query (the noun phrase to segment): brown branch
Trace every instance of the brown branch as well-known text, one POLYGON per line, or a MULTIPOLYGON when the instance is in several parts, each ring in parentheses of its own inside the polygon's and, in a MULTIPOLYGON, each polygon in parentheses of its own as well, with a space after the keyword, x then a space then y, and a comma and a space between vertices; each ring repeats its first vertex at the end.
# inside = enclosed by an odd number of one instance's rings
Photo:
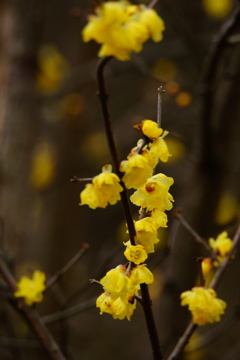
MULTIPOLYGON (((36 309, 34 308, 28 307, 24 305, 22 299, 18 299, 16 302, 15 308, 24 315, 30 324, 37 336, 41 341, 43 345, 52 359, 53 360, 66 360, 66 359, 62 352, 49 331, 44 324, 36 309)), ((15 292, 17 288, 16 281, 15 279, 8 269, 0 257, 0 272, 11 290, 15 292)))
MULTIPOLYGON (((100 60, 97 69, 97 75, 99 91, 99 97, 101 102, 106 134, 110 151, 113 161, 116 173, 121 180, 122 174, 119 169, 120 164, 113 134, 112 127, 108 105, 108 96, 106 90, 104 75, 104 69, 106 64, 110 61, 112 57, 105 57, 100 60)), ((149 296, 148 287, 145 283, 141 285, 142 295, 142 303, 149 334, 153 352, 155 360, 161 360, 162 358, 160 346, 158 339, 158 336, 155 324, 151 307, 151 301, 149 296)), ((136 232, 134 224, 131 210, 128 198, 126 189, 122 180, 121 184, 124 190, 120 193, 130 238, 131 245, 135 245, 135 238, 136 232)))
POLYGON ((86 243, 82 243, 82 247, 73 257, 61 270, 57 272, 47 281, 46 285, 46 289, 47 289, 52 286, 55 282, 59 280, 59 278, 65 274, 80 258, 84 255, 89 248, 89 245, 86 243))
POLYGON ((79 178, 76 176, 74 176, 74 177, 70 179, 70 182, 74 183, 81 182, 85 182, 92 181, 93 179, 92 177, 86 178, 79 178))
POLYGON ((147 284, 144 283, 140 285, 141 289, 142 298, 141 303, 143 307, 144 312, 148 330, 149 337, 151 342, 153 355, 154 360, 160 360, 163 358, 162 355, 156 327, 155 323, 151 306, 152 306, 152 302, 150 298, 149 292, 147 284))
POLYGON ((148 8, 154 8, 157 4, 159 1, 160 0, 151 0, 149 4, 148 3, 148 8))
POLYGON ((179 208, 174 210, 174 217, 178 219, 183 226, 192 234, 196 242, 200 244, 205 247, 205 248, 210 254, 213 259, 218 262, 218 259, 216 255, 208 244, 189 224, 185 219, 181 213, 181 211, 179 208))
POLYGON ((161 123, 162 107, 162 96, 165 92, 165 91, 161 85, 157 90, 158 95, 158 99, 157 114, 157 123, 159 128, 161 128, 161 123))
POLYGON ((170 355, 167 360, 173 360, 177 358, 177 357, 182 351, 187 344, 190 338, 196 329, 197 329, 198 325, 197 325, 192 322, 190 322, 187 328, 182 336, 179 340, 177 344, 174 349, 170 355))
POLYGON ((53 314, 44 316, 42 317, 42 321, 46 324, 47 324, 59 321, 73 316, 89 309, 95 306, 96 302, 96 298, 91 298, 93 299, 88 300, 77 305, 71 307, 62 311, 57 312, 53 314))
MULTIPOLYGON (((105 128, 109 149, 111 154, 116 174, 118 175, 120 179, 122 178, 122 174, 119 169, 120 162, 119 159, 115 142, 113 134, 112 126, 108 106, 108 96, 106 92, 106 89, 104 75, 104 69, 106 65, 112 58, 112 56, 107 57, 103 57, 99 62, 97 68, 97 76, 99 92, 98 93, 102 108, 102 111, 105 128)), ((135 246, 135 242, 134 238, 136 234, 134 223, 126 189, 124 184, 121 180, 121 185, 123 187, 123 191, 120 194, 123 207, 128 228, 130 239, 131 244, 135 246)))

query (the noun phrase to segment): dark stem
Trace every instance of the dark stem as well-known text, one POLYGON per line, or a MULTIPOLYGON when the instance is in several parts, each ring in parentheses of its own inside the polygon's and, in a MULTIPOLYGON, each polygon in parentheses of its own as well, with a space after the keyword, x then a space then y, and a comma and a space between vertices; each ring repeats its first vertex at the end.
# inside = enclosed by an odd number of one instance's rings
MULTIPOLYGON (((108 144, 113 161, 116 174, 118 175, 120 179, 122 178, 122 174, 119 169, 120 163, 114 139, 108 106, 108 96, 106 90, 104 75, 104 70, 105 66, 113 57, 103 57, 99 62, 97 69, 97 75, 99 91, 98 95, 100 99, 105 127, 108 144)), ((153 352, 154 360, 161 360, 162 358, 159 341, 151 307, 152 303, 149 295, 148 288, 147 284, 141 284, 142 298, 142 303, 149 334, 153 352)), ((127 223, 130 239, 131 244, 135 245, 135 238, 136 233, 131 210, 129 203, 125 186, 121 180, 121 183, 123 190, 120 194, 127 223)))
POLYGON ((74 176, 71 180, 70 178, 70 182, 74 183, 81 182, 88 182, 93 180, 93 179, 92 177, 88 178, 79 178, 76 176, 74 176))
MULTIPOLYGON (((106 65, 112 58, 112 56, 107 57, 103 57, 99 62, 97 68, 97 76, 99 92, 98 93, 102 108, 102 111, 105 128, 109 149, 111 154, 114 166, 115 172, 119 177, 120 179, 122 178, 122 174, 119 169, 120 162, 119 159, 115 142, 113 134, 112 126, 108 106, 108 96, 106 92, 106 89, 104 75, 104 69, 106 65)), ((134 238, 136 234, 134 223, 126 189, 124 184, 121 180, 121 185, 123 187, 123 191, 120 194, 123 207, 128 228, 131 245, 135 245, 135 241, 134 238)))
POLYGON ((142 299, 141 303, 143 307, 144 312, 148 330, 148 332, 152 347, 153 355, 154 360, 160 360, 163 358, 162 355, 156 327, 153 315, 152 308, 152 302, 150 298, 149 292, 147 284, 141 284, 140 287, 141 287, 142 299))
POLYGON ((159 128, 161 128, 161 123, 162 107, 162 96, 165 92, 165 91, 161 85, 157 90, 158 95, 157 112, 157 123, 159 128))

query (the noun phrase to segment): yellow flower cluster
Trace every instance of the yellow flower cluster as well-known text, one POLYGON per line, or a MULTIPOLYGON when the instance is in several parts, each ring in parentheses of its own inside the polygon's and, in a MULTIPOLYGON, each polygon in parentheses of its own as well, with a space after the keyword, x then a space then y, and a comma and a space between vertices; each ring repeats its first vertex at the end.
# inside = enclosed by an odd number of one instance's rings
POLYGON ((227 304, 222 300, 217 298, 217 294, 213 289, 209 289, 202 287, 195 287, 190 291, 186 291, 181 294, 181 306, 188 305, 188 309, 191 311, 194 323, 200 325, 204 325, 208 323, 219 322, 220 320, 220 315, 224 314, 225 309, 227 304))
POLYGON ((90 15, 88 24, 84 28, 82 33, 84 42, 87 42, 93 40, 102 45, 98 54, 100 57, 105 56, 113 56, 122 61, 129 60, 131 52, 140 52, 144 42, 151 38, 156 42, 162 41, 162 33, 165 28, 163 20, 161 19, 153 9, 149 9, 144 5, 132 5, 126 1, 109 1, 103 3, 95 9, 95 15, 90 15))
POLYGON ((34 302, 35 303, 40 302, 43 300, 43 292, 45 289, 45 282, 46 278, 44 273, 40 271, 34 271, 33 275, 31 279, 25 276, 21 277, 20 281, 17 284, 17 289, 15 293, 14 294, 15 297, 19 297, 24 298, 25 303, 30 306, 32 306, 34 302))
POLYGON ((160 160, 163 162, 167 162, 170 155, 168 149, 167 145, 164 139, 168 132, 158 128, 157 123, 151 120, 143 120, 141 124, 133 127, 138 129, 142 134, 149 138, 149 144, 142 149, 141 154, 137 153, 142 144, 142 140, 138 141, 138 146, 132 149, 126 160, 122 161, 120 165, 120 171, 125 173, 123 177, 123 180, 127 188, 132 188, 137 189, 144 185, 148 179, 152 176, 154 169, 160 160))
POLYGON ((105 208, 108 204, 114 205, 120 198, 120 193, 123 189, 121 185, 119 184, 120 180, 118 176, 112 172, 112 166, 108 164, 102 168, 102 173, 94 177, 91 184, 87 184, 84 190, 80 193, 80 197, 81 201, 80 205, 87 204, 90 208, 95 209, 98 207, 105 208))
POLYGON ((145 283, 150 284, 154 281, 153 275, 147 267, 143 263, 142 265, 138 265, 131 269, 128 275, 126 266, 120 265, 115 268, 107 272, 107 274, 101 280, 100 282, 102 285, 105 292, 100 295, 96 301, 96 305, 100 310, 100 315, 104 312, 112 315, 114 319, 123 319, 126 317, 129 321, 136 307, 136 302, 135 295, 137 295, 140 287, 140 284, 145 283))
MULTIPOLYGON (((167 134, 154 121, 148 120, 144 120, 141 124, 136 126, 143 136, 148 139, 147 144, 143 146, 143 139, 138 142, 137 147, 133 148, 127 159, 121 162, 120 167, 120 171, 124 173, 122 180, 127 188, 132 188, 137 189, 130 198, 133 204, 141 207, 140 213, 144 207, 146 213, 145 217, 140 220, 134 222, 136 233, 134 240, 135 244, 133 245, 130 240, 125 243, 126 249, 124 254, 129 262, 128 269, 121 265, 116 268, 109 271, 101 281, 103 287, 105 292, 97 299, 96 306, 100 308, 100 313, 106 312, 112 315, 114 319, 122 319, 127 317, 129 321, 131 316, 136 306, 136 302, 135 297, 138 293, 141 283, 145 283, 149 284, 153 282, 153 276, 143 263, 144 263, 150 253, 154 253, 154 245, 159 242, 158 233, 158 227, 167 227, 167 216, 164 211, 172 209, 173 196, 169 193, 169 188, 173 183, 173 179, 163 174, 152 175, 159 160, 164 161, 168 161, 169 153, 164 138, 167 134)), ((113 173, 110 164, 103 167, 101 174, 93 178, 92 184, 87 184, 85 188, 80 195, 81 201, 81 205, 85 204, 94 209, 98 207, 105 208, 108 203, 115 204, 120 198, 120 193, 123 189, 119 183, 120 179, 113 173)))
POLYGON ((213 250, 216 254, 219 261, 223 261, 226 257, 230 251, 232 247, 232 241, 229 237, 228 239, 228 233, 225 231, 223 232, 217 236, 216 240, 215 240, 212 238, 209 239, 209 245, 213 250))

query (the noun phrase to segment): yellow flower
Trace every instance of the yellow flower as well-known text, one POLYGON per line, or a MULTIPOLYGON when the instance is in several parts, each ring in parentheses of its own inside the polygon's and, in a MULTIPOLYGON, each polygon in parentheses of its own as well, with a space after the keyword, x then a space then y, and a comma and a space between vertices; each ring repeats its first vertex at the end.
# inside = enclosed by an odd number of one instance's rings
POLYGON ((133 285, 139 285, 143 283, 149 284, 153 283, 154 279, 154 277, 150 270, 147 268, 145 264, 143 264, 135 267, 131 270, 130 279, 133 285))
POLYGON ((143 23, 147 28, 149 32, 149 37, 153 39, 153 41, 158 42, 162 40, 162 33, 165 29, 165 26, 163 21, 157 14, 155 10, 151 9, 145 9, 140 13, 139 17, 139 21, 142 25, 143 23))
POLYGON ((136 191, 134 193, 130 198, 130 199, 135 205, 140 206, 147 209, 148 212, 156 208, 161 211, 170 210, 172 207, 172 201, 174 201, 172 195, 168 192, 169 188, 174 182, 172 178, 168 177, 163 174, 157 174, 148 179, 145 185, 141 187, 136 191))
POLYGON ((125 160, 121 162, 120 167, 120 171, 125 173, 122 179, 125 184, 126 188, 134 188, 136 189, 144 185, 148 178, 152 176, 153 170, 148 157, 146 156, 147 150, 144 151, 143 154, 139 154, 134 152, 135 149, 132 149, 132 151, 128 156, 128 160, 125 160))
POLYGON ((147 258, 148 256, 143 246, 141 245, 128 245, 124 253, 125 257, 130 261, 134 262, 135 264, 139 264, 144 262, 147 258))
POLYGON ((151 120, 143 120, 141 125, 141 129, 144 135, 151 139, 155 139, 159 137, 163 132, 164 131, 160 128, 159 128, 157 123, 151 120))
POLYGON ((126 299, 128 294, 130 295, 134 295, 137 291, 138 290, 134 287, 132 285, 129 278, 126 274, 126 268, 122 265, 120 265, 116 267, 116 268, 109 271, 107 273, 101 280, 100 282, 103 286, 104 290, 110 293, 112 299, 116 299, 120 296, 124 301, 126 299))
POLYGON ((217 294, 213 289, 207 289, 203 287, 195 287, 190 291, 186 291, 181 294, 181 300, 182 298, 181 304, 182 306, 187 305, 192 314, 194 323, 200 325, 204 325, 207 323, 211 323, 220 321, 220 315, 223 314, 227 304, 223 300, 216 298, 217 294))
POLYGON ((136 307, 136 301, 135 299, 130 302, 127 298, 124 302, 120 297, 116 299, 112 299, 111 295, 107 292, 105 292, 98 297, 96 301, 96 307, 100 308, 100 314, 103 314, 103 312, 108 313, 113 316, 114 319, 118 319, 123 320, 126 316, 129 321, 136 307))
POLYGON ((17 284, 17 289, 14 294, 15 297, 23 297, 26 304, 30 306, 34 304, 33 303, 37 302, 41 302, 43 299, 43 292, 46 288, 44 283, 46 279, 45 274, 42 272, 37 270, 36 272, 35 270, 31 279, 25 276, 21 277, 20 281, 17 284))
POLYGON ((154 252, 154 244, 158 243, 159 242, 159 238, 157 236, 157 229, 156 224, 153 218, 149 217, 147 217, 135 222, 135 226, 136 232, 135 241, 136 245, 142 245, 147 253, 151 253, 154 252))
POLYGON ((164 131, 163 135, 153 141, 153 142, 149 144, 150 148, 150 154, 151 152, 152 156, 156 156, 163 162, 167 162, 170 155, 168 149, 167 145, 164 139, 164 137, 169 133, 166 131, 164 131))
POLYGON ((92 184, 87 184, 82 192, 81 191, 80 197, 81 201, 80 205, 87 204, 90 208, 95 209, 98 207, 104 208, 109 204, 114 205, 120 198, 120 193, 123 189, 121 185, 119 184, 120 180, 118 176, 112 172, 112 165, 105 165, 102 169, 102 173, 93 178, 92 184))
POLYGON ((217 255, 219 261, 223 261, 226 257, 230 251, 232 247, 232 241, 229 237, 228 239, 228 233, 225 231, 218 235, 218 236, 215 241, 213 238, 210 238, 209 241, 209 245, 217 255))
POLYGON ((129 302, 124 302, 119 296, 119 298, 115 300, 112 304, 112 315, 114 319, 119 319, 121 320, 125 318, 126 316, 129 321, 133 313, 136 308, 136 301, 134 298, 133 303, 129 302))
POLYGON ((142 48, 142 44, 151 37, 155 41, 160 41, 162 38, 162 33, 164 29, 164 23, 154 10, 149 10, 143 5, 134 6, 125 1, 113 2, 114 1, 109 1, 102 4, 94 10, 96 15, 89 16, 89 21, 83 30, 83 41, 87 42, 92 39, 101 44, 102 44, 98 56, 114 56, 122 61, 129 60, 132 51, 139 52, 142 48))
POLYGON ((97 298, 96 303, 96 307, 100 308, 100 314, 104 313, 102 312, 108 313, 112 315, 112 308, 111 308, 113 300, 111 297, 110 293, 106 292, 104 292, 97 298))
POLYGON ((167 228, 167 223, 168 219, 166 214, 162 211, 159 210, 155 208, 155 210, 154 208, 150 214, 150 216, 154 221, 156 225, 156 228, 163 227, 167 228))

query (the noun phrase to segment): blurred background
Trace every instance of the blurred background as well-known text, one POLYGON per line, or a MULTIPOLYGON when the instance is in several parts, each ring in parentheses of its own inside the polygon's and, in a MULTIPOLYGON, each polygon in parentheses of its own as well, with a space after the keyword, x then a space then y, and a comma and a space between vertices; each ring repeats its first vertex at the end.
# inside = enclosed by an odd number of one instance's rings
MULTIPOLYGON (((62 278, 52 289, 46 292, 44 302, 37 306, 42 316, 76 305, 100 295, 101 289, 97 284, 89 284, 88 278, 99 279, 110 269, 124 262, 122 243, 127 240, 126 227, 121 204, 94 210, 79 205, 79 195, 85 184, 74 184, 69 181, 73 176, 92 177, 100 173, 102 166, 111 162, 104 131, 95 75, 99 45, 93 42, 83 43, 80 33, 95 5, 93 1, 77 0, 30 0, 26 1, 2 0, 0 6, 0 143, 1 150, 0 177, 1 188, 0 201, 0 245, 15 276, 30 275, 37 269, 43 271, 50 277, 61 268, 80 250, 82 242, 88 243, 91 249, 62 278)), ((185 218, 203 238, 215 237, 224 229, 233 237, 239 221, 240 129, 240 19, 237 0, 161 0, 155 7, 167 26, 161 43, 146 42, 142 53, 133 54, 131 61, 123 62, 114 59, 109 62, 105 72, 113 127, 121 159, 125 159, 140 137, 133 127, 144 119, 156 120, 157 108, 157 89, 161 84, 165 90, 162 107, 162 127, 170 132, 166 139, 171 155, 168 163, 158 165, 157 171, 173 177, 175 182, 170 191, 175 199, 174 207, 180 207, 185 218)), ((175 220, 171 210, 167 228, 158 233, 161 240, 155 254, 150 254, 148 263, 155 276, 155 282, 150 287, 155 318, 165 356, 171 351, 191 318, 188 310, 180 306, 179 295, 198 283, 196 256, 207 256, 204 249, 194 243, 193 237, 175 220), (171 249, 167 255, 165 249, 170 243, 171 249)), ((109 314, 99 315, 99 311, 93 306, 86 311, 47 325, 69 360, 82 359, 151 359, 151 350, 141 306, 139 304, 131 320, 113 320, 109 314)), ((179 359, 191 360, 239 359, 239 290, 240 262, 236 253, 235 260, 225 275, 217 294, 229 304, 217 334, 215 324, 199 328, 183 355, 179 359)), ((0 308, 0 359, 9 360, 48 359, 47 354, 25 322, 3 299, 0 308), (20 344, 13 339, 23 339, 20 344)), ((137 208, 132 207, 136 220, 137 208)))

